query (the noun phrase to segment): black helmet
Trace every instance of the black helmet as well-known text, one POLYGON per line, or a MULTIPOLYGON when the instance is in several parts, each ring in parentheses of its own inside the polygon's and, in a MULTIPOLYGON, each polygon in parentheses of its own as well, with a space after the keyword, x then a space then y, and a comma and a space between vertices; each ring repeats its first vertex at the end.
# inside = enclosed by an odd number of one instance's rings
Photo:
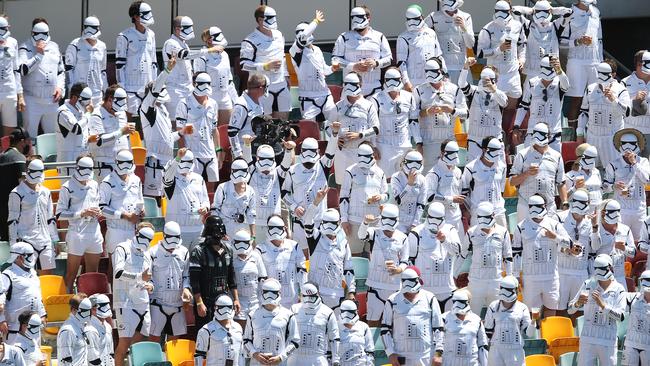
POLYGON ((212 240, 216 240, 220 241, 226 234, 226 228, 221 218, 217 216, 209 216, 206 220, 204 226, 203 233, 202 231, 202 236, 208 241, 212 240))

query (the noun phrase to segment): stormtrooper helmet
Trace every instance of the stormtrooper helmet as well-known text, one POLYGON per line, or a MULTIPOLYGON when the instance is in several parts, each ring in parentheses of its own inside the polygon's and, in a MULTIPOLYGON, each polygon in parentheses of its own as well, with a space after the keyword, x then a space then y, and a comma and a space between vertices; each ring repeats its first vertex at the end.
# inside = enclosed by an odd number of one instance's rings
POLYGON ((8 21, 6 17, 0 16, 0 40, 4 40, 8 38, 11 34, 10 30, 10 26, 8 21))
POLYGON ((321 303, 321 299, 319 294, 319 290, 317 285, 311 282, 306 282, 301 288, 301 302, 308 308, 313 309, 317 307, 321 303))
POLYGON ((537 194, 535 194, 528 199, 528 205, 529 217, 532 219, 543 219, 546 214, 547 214, 545 201, 543 197, 537 194))
POLYGON ((234 317, 234 305, 233 301, 228 294, 221 294, 217 299, 215 303, 214 319, 218 321, 221 320, 232 320, 234 317))
POLYGON ((453 292, 452 297, 452 312, 457 315, 463 315, 467 314, 470 310, 469 300, 469 294, 467 290, 460 289, 453 292))
POLYGON ((485 147, 485 152, 483 155, 484 159, 491 163, 498 161, 501 156, 503 149, 502 142, 498 138, 494 137, 488 141, 488 145, 485 147))
POLYGON ((194 94, 198 96, 210 96, 212 93, 212 85, 211 87, 212 81, 210 75, 206 72, 200 72, 195 76, 194 83, 194 94))
POLYGON ((365 9, 361 7, 356 7, 352 9, 350 14, 352 30, 363 30, 369 26, 369 19, 365 9))
POLYGON ((399 92, 403 86, 402 84, 401 75, 400 71, 396 68, 389 68, 384 75, 384 80, 383 87, 385 91, 390 92, 399 92))
POLYGON ((442 162, 448 165, 455 166, 459 164, 459 147, 456 141, 448 141, 445 146, 442 152, 441 157, 442 162))
POLYGON ((338 211, 333 208, 329 208, 323 213, 320 228, 320 232, 324 235, 336 236, 340 229, 340 215, 338 211))
POLYGON ((620 146, 619 150, 621 153, 625 153, 629 151, 633 152, 636 154, 640 154, 640 148, 638 139, 635 133, 624 133, 620 138, 620 146))
POLYGON ((390 231, 394 231, 397 229, 399 216, 399 210, 397 206, 393 204, 384 204, 382 211, 381 209, 380 228, 381 230, 390 231))
POLYGON ((424 72, 425 70, 425 77, 427 82, 432 83, 437 83, 441 81, 444 77, 444 73, 441 66, 437 60, 431 59, 426 62, 424 72))
POLYGON ((178 173, 182 175, 186 175, 193 171, 194 163, 194 155, 191 150, 186 150, 185 154, 183 156, 178 163, 178 173))
POLYGON ((34 340, 38 339, 41 335, 41 330, 43 326, 41 317, 39 314, 33 313, 28 320, 26 334, 28 338, 34 340))
POLYGON ((481 90, 483 90, 488 91, 484 89, 486 80, 490 80, 492 83, 496 85, 497 78, 495 72, 492 68, 488 67, 484 67, 486 68, 483 68, 480 74, 480 81, 479 85, 481 90))
POLYGON ((113 97, 111 108, 113 109, 113 112, 124 112, 128 109, 127 102, 127 94, 125 90, 120 87, 115 90, 113 97))
POLYGON ((596 167, 596 161, 598 157, 598 152, 596 146, 590 146, 585 149, 581 158, 580 157, 579 165, 582 170, 590 171, 596 167))
POLYGON ((639 280, 640 288, 643 292, 650 292, 650 270, 646 270, 639 276, 639 280))
POLYGON ((570 206, 570 212, 579 215, 587 215, 589 212, 589 197, 588 192, 584 189, 577 189, 571 196, 569 204, 570 206))
POLYGON ((238 158, 233 161, 231 165, 231 180, 235 183, 239 183, 248 182, 249 176, 249 167, 247 162, 243 158, 238 158))
POLYGON ((613 199, 609 199, 605 204, 603 209, 604 213, 603 219, 605 223, 610 224, 615 224, 621 221, 621 206, 619 202, 613 199))
POLYGON ((548 145, 549 141, 549 129, 547 123, 536 123, 531 134, 533 144, 539 146, 543 147, 548 145))
POLYGON ((283 240, 286 236, 285 224, 281 217, 276 215, 272 215, 267 221, 267 232, 269 240, 283 240))
POLYGON ((548 81, 552 80, 556 77, 556 73, 554 68, 551 64, 549 56, 545 56, 541 59, 540 64, 540 74, 541 78, 548 81))
POLYGON ((437 201, 433 201, 429 206, 427 212, 427 216, 425 225, 433 234, 437 234, 444 221, 445 213, 445 209, 443 203, 437 201))
POLYGON ((262 144, 257 149, 255 166, 260 172, 264 172, 269 173, 276 167, 275 157, 275 153, 273 149, 270 145, 262 144))
POLYGON ((374 150, 368 143, 363 143, 358 146, 357 152, 357 159, 358 157, 357 163, 360 168, 365 169, 370 169, 375 163, 374 154, 374 150))
POLYGON ((28 165, 26 174, 25 175, 25 179, 28 183, 33 184, 42 184, 44 181, 44 163, 39 159, 32 159, 28 165))
POLYGON ((179 38, 180 38, 184 41, 192 40, 195 36, 193 25, 193 22, 191 18, 187 16, 183 16, 180 21, 180 26, 179 24, 180 29, 179 38))
POLYGON ((460 8, 463 5, 464 1, 462 0, 442 0, 442 4, 441 6, 443 11, 450 13, 455 13, 459 7, 460 8))
POLYGON ((476 213, 477 220, 477 224, 480 229, 488 229, 494 226, 496 222, 494 215, 494 208, 493 204, 487 201, 479 203, 476 213))
POLYGON ((127 175, 133 173, 135 169, 134 158, 132 153, 128 150, 120 150, 116 156, 116 161, 115 170, 118 175, 127 175))
POLYGON ((345 300, 341 303, 340 308, 340 315, 341 319, 344 324, 355 324, 359 319, 357 306, 355 302, 351 300, 345 300))
POLYGON ((269 6, 265 6, 263 17, 262 27, 268 30, 273 30, 277 29, 278 26, 277 21, 277 15, 276 10, 269 6))
POLYGON ((359 96, 361 93, 361 80, 358 74, 354 72, 351 72, 344 76, 343 83, 343 95, 348 96, 359 96))
POLYGON ((613 81, 612 70, 611 66, 608 63, 602 62, 597 65, 597 81, 601 86, 606 87, 613 81))
POLYGON ((314 164, 318 161, 320 157, 318 147, 318 142, 315 138, 307 137, 302 143, 301 148, 300 159, 303 164, 314 164))
POLYGON ((500 280, 499 296, 498 294, 499 300, 509 303, 513 302, 517 300, 517 292, 519 284, 517 278, 511 275, 504 277, 500 280))
POLYGON ((88 298, 84 298, 79 304, 77 310, 75 314, 75 316, 79 321, 84 322, 88 321, 91 316, 92 312, 92 303, 90 299, 88 298))
POLYGON ((49 25, 44 22, 40 22, 35 24, 32 28, 32 43, 35 45, 40 41, 47 43, 50 41, 50 36, 49 31, 50 33, 49 25))
POLYGON ((280 296, 281 294, 281 285, 279 281, 273 278, 268 278, 263 282, 262 287, 262 297, 261 301, 262 305, 279 305, 281 300, 280 296))
POLYGON ((550 3, 546 0, 540 0, 535 3, 533 10, 533 19, 536 24, 543 27, 548 27, 552 19, 552 8, 550 3))
POLYGON ((494 22, 501 26, 505 26, 512 18, 510 4, 506 1, 501 0, 495 3, 494 12, 493 18, 494 22))
POLYGON ((73 172, 73 177, 81 182, 85 182, 93 179, 94 174, 93 171, 93 167, 94 163, 91 157, 85 156, 78 160, 76 164, 75 170, 73 172))
POLYGON ((176 249, 180 246, 182 242, 181 235, 181 230, 179 224, 173 221, 170 221, 165 224, 163 232, 163 239, 161 242, 162 247, 168 251, 172 251, 176 249))
POLYGON ((112 317, 111 305, 110 300, 105 294, 96 294, 90 297, 93 301, 95 306, 97 307, 96 312, 96 317, 103 319, 108 319, 112 317))
POLYGON ((154 238, 155 233, 152 227, 145 226, 138 230, 135 236, 135 240, 133 244, 135 248, 138 252, 142 252, 146 251, 149 247, 151 242, 154 238))
POLYGON ((419 6, 409 6, 405 13, 406 22, 405 22, 407 30, 412 31, 416 31, 422 28, 425 24, 422 16, 422 12, 419 6))
POLYGON ((94 16, 89 16, 84 19, 83 26, 82 37, 85 39, 97 39, 101 35, 100 26, 100 22, 98 18, 94 16))
POLYGON ((225 47, 229 44, 228 43, 224 36, 222 31, 219 27, 213 26, 208 29, 209 36, 212 42, 213 47, 214 46, 220 46, 225 47))
POLYGON ((232 236, 233 246, 235 250, 235 254, 247 257, 252 250, 251 237, 250 233, 246 230, 239 230, 232 236))
POLYGON ((84 87, 81 92, 79 96, 78 103, 84 108, 91 104, 92 102, 92 98, 93 94, 91 89, 88 87, 84 87))
POLYGON ((594 260, 594 278, 599 281, 605 281, 614 278, 613 266, 613 262, 611 258, 608 254, 598 254, 594 260))
MULTIPOLYGON (((648 74, 650 74, 650 52, 646 51, 645 51, 642 56, 642 60, 641 61, 642 65, 641 69, 643 73, 648 74)), ((0 34, 0 38, 2 37, 0 34)))
POLYGON ((401 281, 401 286, 400 291, 403 293, 418 293, 420 290, 423 282, 417 270, 412 266, 408 267, 402 272, 400 277, 401 281))
POLYGON ((408 175, 412 171, 414 170, 421 174, 423 167, 423 158, 420 152, 416 151, 417 150, 413 150, 408 152, 404 158, 403 163, 403 167, 404 173, 408 175))
POLYGON ((140 4, 138 15, 140 18, 140 22, 143 26, 148 27, 152 26, 155 22, 151 6, 148 4, 144 2, 140 4))
POLYGON ((296 26, 295 31, 296 37, 296 41, 299 45, 303 47, 307 47, 311 45, 315 39, 313 35, 309 34, 306 38, 303 32, 308 28, 309 24, 309 23, 305 22, 301 22, 296 26))
POLYGON ((19 241, 12 245, 11 244, 9 262, 14 263, 19 257, 23 258, 24 267, 30 269, 34 268, 37 260, 33 246, 26 242, 19 241))

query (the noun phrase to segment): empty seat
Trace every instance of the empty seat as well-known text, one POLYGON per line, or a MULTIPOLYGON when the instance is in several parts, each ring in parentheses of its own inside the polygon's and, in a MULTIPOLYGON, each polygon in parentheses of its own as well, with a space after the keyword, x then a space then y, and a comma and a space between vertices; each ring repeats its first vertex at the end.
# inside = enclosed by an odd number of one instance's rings
POLYGON ((320 128, 317 122, 310 120, 299 120, 297 126, 299 130, 299 135, 295 142, 297 145, 301 144, 303 140, 309 137, 319 140, 320 138, 320 128))
POLYGON ((36 153, 41 156, 44 162, 52 162, 56 161, 57 153, 57 144, 56 133, 47 133, 36 136, 36 153))
POLYGON ((132 366, 143 366, 147 363, 156 362, 164 362, 165 360, 160 344, 153 342, 143 341, 131 345, 129 353, 129 364, 132 366))
POLYGON ((195 348, 195 342, 191 340, 183 339, 178 339, 176 340, 168 341, 165 345, 165 353, 167 360, 171 362, 173 366, 180 366, 182 362, 188 361, 192 361, 195 348))
POLYGON ((526 356, 538 354, 545 354, 547 349, 547 345, 546 340, 542 339, 524 339, 524 350, 526 356))
POLYGON ((106 294, 111 293, 109 282, 106 274, 97 272, 88 272, 80 275, 77 279, 77 288, 78 292, 82 292, 87 294, 89 296, 95 294, 106 294))
POLYGON ((564 354, 560 356, 559 365, 560 366, 577 366, 578 364, 578 359, 579 355, 578 352, 570 352, 564 354))
POLYGON ((549 355, 540 355, 539 354, 535 355, 527 356, 525 360, 526 364, 526 366, 556 366, 555 361, 553 357, 549 355))
POLYGON ((554 339, 564 337, 575 337, 574 330, 572 323, 570 318, 565 317, 555 316, 551 316, 546 318, 541 321, 540 331, 541 337, 546 340, 549 346, 554 339))
POLYGON ((555 358, 555 362, 559 362, 559 357, 563 354, 571 352, 579 352, 579 337, 560 337, 554 339, 549 345, 549 353, 555 358))

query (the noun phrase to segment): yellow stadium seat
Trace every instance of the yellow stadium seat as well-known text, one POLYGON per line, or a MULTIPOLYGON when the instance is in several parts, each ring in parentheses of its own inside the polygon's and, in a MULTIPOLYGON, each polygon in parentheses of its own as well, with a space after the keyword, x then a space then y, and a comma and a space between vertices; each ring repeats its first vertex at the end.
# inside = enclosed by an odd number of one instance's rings
POLYGON ((527 356, 525 359, 526 366, 556 366, 555 361, 553 357, 549 355, 540 355, 539 354, 535 355, 527 356))
POLYGON ((134 161, 136 165, 143 165, 145 164, 147 149, 143 147, 132 147, 132 152, 134 157, 134 161))
POLYGON ((154 237, 152 240, 150 244, 150 247, 152 247, 159 243, 163 238, 163 232, 156 232, 154 233, 154 237))
POLYGON ((504 198, 513 198, 517 197, 517 188, 514 186, 510 184, 510 178, 507 178, 505 187, 503 195, 504 198))
POLYGON ((58 191, 61 189, 62 183, 61 179, 49 179, 47 178, 58 177, 59 173, 57 169, 47 169, 44 173, 45 179, 43 183, 43 186, 49 189, 52 194, 52 198, 53 202, 57 202, 58 198, 58 191))
POLYGON ((162 197, 161 200, 161 208, 162 216, 165 217, 166 215, 167 204, 167 200, 166 197, 162 197))
POLYGON ((575 337, 574 330, 572 323, 570 318, 565 317, 555 316, 551 316, 546 318, 541 321, 540 332, 541 338, 545 339, 550 347, 553 340, 557 338, 570 337, 575 337))
POLYGON ((310 261, 308 260, 306 260, 305 265, 307 272, 309 272, 310 266, 310 261))
POLYGON ((195 349, 195 342, 191 340, 183 339, 179 339, 166 342, 165 347, 166 348, 165 352, 167 360, 172 363, 172 366, 181 366, 182 363, 188 361, 193 361, 193 357, 195 349))
MULTIPOLYGON (((66 293, 66 288, 64 280, 62 276, 50 275, 44 275, 39 277, 43 302, 47 315, 48 322, 60 322, 64 321, 68 318, 70 311, 69 301, 73 295, 66 293)), ((58 328, 51 328, 45 328, 46 333, 54 335, 58 333, 58 328)))
POLYGON ((45 364, 46 366, 50 366, 51 365, 51 361, 52 353, 53 350, 51 346, 40 346, 41 352, 45 358, 45 364))
POLYGON ((289 74, 289 78, 290 86, 298 86, 298 79, 296 71, 293 65, 293 63, 291 57, 289 53, 285 53, 285 59, 286 63, 287 71, 289 74))
POLYGON ((560 337, 554 339, 549 345, 548 349, 550 354, 554 357, 555 362, 558 363, 561 355, 566 353, 573 352, 579 352, 579 345, 580 337, 560 337))
POLYGON ((134 131, 136 132, 130 134, 129 137, 130 143, 132 148, 135 147, 144 147, 142 139, 139 132, 138 131, 134 131))
POLYGON ((632 269, 632 264, 633 263, 625 261, 627 262, 624 262, 624 269, 625 277, 631 277, 632 269))

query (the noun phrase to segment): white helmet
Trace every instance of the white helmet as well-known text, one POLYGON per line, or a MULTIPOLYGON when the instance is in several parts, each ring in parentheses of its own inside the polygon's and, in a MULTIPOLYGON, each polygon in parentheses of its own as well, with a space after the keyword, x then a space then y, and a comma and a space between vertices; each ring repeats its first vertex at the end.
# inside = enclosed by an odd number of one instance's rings
POLYGON ((318 286, 311 282, 306 282, 301 288, 301 302, 308 308, 313 309, 317 307, 321 303, 321 299, 319 293, 318 286))
POLYGON ((490 80, 493 84, 496 84, 496 79, 497 79, 495 71, 492 68, 488 67, 484 67, 481 72, 480 75, 480 83, 479 83, 481 90, 483 90, 484 84, 486 79, 490 80))
POLYGON ((228 294, 221 294, 217 299, 215 303, 214 318, 216 321, 223 320, 232 320, 234 317, 234 305, 233 301, 228 294))
POLYGON ((184 175, 188 174, 193 171, 194 163, 194 155, 192 151, 187 149, 185 153, 178 163, 178 173, 182 175, 184 175))
POLYGON ((494 12, 493 18, 494 22, 501 26, 505 26, 512 17, 511 12, 511 6, 507 1, 501 0, 495 3, 494 12))
POLYGON ((639 286, 642 292, 650 292, 650 270, 645 270, 639 277, 639 286))
POLYGON ((570 212, 580 215, 587 215, 589 212, 589 203, 590 203, 588 191, 584 189, 578 189, 571 195, 569 205, 570 203, 570 212))
POLYGON ((369 26, 369 19, 365 9, 361 7, 356 7, 352 9, 350 14, 352 30, 363 30, 369 26))
POLYGON ((302 22, 297 25, 295 29, 296 39, 296 43, 303 47, 306 47, 312 44, 315 38, 313 34, 309 34, 306 38, 304 34, 301 34, 309 27, 309 23, 306 22, 302 22))
POLYGON ((501 156, 503 149, 502 142, 498 138, 494 137, 488 141, 487 147, 485 148, 485 152, 482 157, 489 162, 492 163, 496 162, 501 156))
POLYGON ((268 218, 267 223, 267 232, 269 240, 283 240, 286 236, 285 224, 281 217, 277 216, 278 215, 273 215, 268 218))
POLYGON ((611 258, 608 254, 598 254, 594 260, 594 279, 601 281, 605 281, 614 278, 613 267, 613 262, 611 258))
MULTIPOLYGON (((650 52, 647 51, 643 53, 641 62, 642 64, 641 68, 642 72, 646 74, 650 74, 650 52)), ((0 38, 2 37, 1 35, 0 38)))
POLYGON ((517 292, 519 284, 517 278, 511 275, 501 278, 500 283, 499 296, 499 300, 510 303, 517 300, 517 292))
POLYGON ((380 230, 393 231, 397 230, 399 215, 399 209, 396 205, 392 204, 384 204, 382 211, 381 209, 380 230))
POLYGON ((426 226, 432 233, 437 234, 441 225, 443 224, 445 215, 445 207, 441 202, 435 201, 429 205, 429 207, 427 211, 426 226))
POLYGON ((598 152, 596 146, 588 146, 584 151, 582 156, 579 161, 579 165, 581 169, 589 171, 595 168, 596 164, 596 161, 598 157, 598 152))
POLYGON ((422 281, 415 269, 411 268, 406 268, 401 274, 401 286, 400 291, 403 293, 418 293, 420 290, 422 285, 422 281))
POLYGON ((0 40, 4 40, 8 38, 9 37, 11 33, 9 29, 10 29, 10 26, 8 21, 6 17, 0 16, 0 40))
POLYGON ((146 226, 148 227, 143 227, 136 232, 135 239, 132 244, 138 252, 142 252, 146 251, 149 247, 151 242, 154 238, 155 234, 154 230, 150 227, 146 226))
POLYGON ((50 30, 48 24, 44 22, 40 22, 33 25, 32 30, 32 42, 35 46, 39 41, 47 42, 46 43, 50 41, 50 30))
POLYGON ((318 141, 313 138, 309 137, 302 141, 300 157, 302 163, 315 164, 320 158, 318 146, 318 141))
POLYGON ((448 141, 443 150, 441 156, 441 160, 446 164, 455 166, 459 164, 459 151, 460 149, 456 141, 448 141))
POLYGON ((78 101, 78 103, 84 108, 91 104, 93 95, 92 90, 88 87, 87 86, 81 90, 78 101))
POLYGON ((101 35, 100 26, 100 22, 98 18, 94 16, 89 16, 84 19, 83 26, 82 37, 85 39, 97 39, 101 35))
POLYGON ((235 254, 240 255, 248 256, 252 250, 252 246, 251 241, 252 239, 250 233, 246 230, 238 230, 232 238, 233 246, 235 250, 235 254))
POLYGON ((148 27, 149 27, 155 23, 155 22, 151 6, 148 4, 144 2, 140 4, 138 16, 140 17, 140 22, 143 26, 148 27))
POLYGON ((127 96, 128 98, 126 91, 122 88, 120 87, 115 90, 113 97, 112 106, 111 106, 114 112, 123 112, 127 111, 128 107, 127 102, 127 96))
POLYGON ((195 36, 193 26, 193 22, 191 18, 187 16, 183 16, 181 19, 180 24, 180 32, 179 36, 182 40, 187 41, 193 39, 195 36))
POLYGON ((81 322, 83 323, 88 321, 92 314, 92 303, 90 299, 88 298, 84 298, 80 303, 74 316, 81 322))
POLYGON ((93 300, 94 305, 97 307, 96 312, 96 317, 103 319, 108 319, 112 317, 111 305, 110 300, 107 295, 103 294, 96 294, 91 296, 91 300, 93 300))
POLYGON ((550 58, 549 56, 545 56, 541 59, 540 64, 540 74, 541 78, 548 81, 552 80, 556 77, 556 73, 555 68, 551 65, 550 58))
POLYGON ((249 166, 247 162, 242 158, 238 158, 233 161, 231 165, 231 172, 230 176, 233 183, 237 183, 248 182, 249 178, 249 166))
POLYGON ((546 0, 540 0, 535 3, 533 10, 533 19, 535 23, 543 27, 548 27, 552 19, 552 8, 550 3, 546 0))
POLYGON ((20 241, 11 245, 10 250, 10 255, 9 262, 13 264, 20 255, 23 259, 23 262, 26 268, 30 269, 35 267, 37 258, 33 246, 25 242, 20 241))
POLYGON ((340 229, 340 215, 338 211, 333 208, 329 208, 323 213, 320 226, 320 232, 324 235, 333 235, 333 236, 337 235, 340 229))
POLYGON ((425 24, 422 15, 421 9, 417 6, 409 6, 405 13, 406 22, 405 22, 407 30, 412 31, 416 31, 422 28, 425 24))
POLYGON ((603 209, 605 212, 603 219, 606 223, 611 224, 615 224, 621 221, 621 217, 621 213, 620 215, 621 207, 620 203, 613 199, 611 199, 606 202, 603 209))
POLYGON ((408 175, 412 170, 416 170, 417 172, 421 173, 423 168, 423 158, 421 153, 415 150, 412 150, 407 153, 404 158, 403 163, 403 167, 404 173, 408 175))
POLYGON ((385 91, 390 92, 396 92, 401 90, 403 85, 402 82, 401 75, 400 71, 396 68, 390 68, 385 72, 384 77, 384 82, 383 87, 385 91))
POLYGON ((220 46, 225 47, 229 44, 228 43, 224 36, 222 31, 219 27, 213 26, 208 29, 208 30, 211 41, 212 39, 212 44, 215 46, 220 46))
POLYGON ((374 154, 374 150, 368 143, 363 143, 358 146, 357 153, 358 160, 357 165, 362 168, 367 169, 371 168, 375 163, 374 154))
POLYGON ((85 156, 78 160, 76 164, 75 170, 73 172, 73 177, 79 181, 84 182, 93 179, 94 174, 93 173, 93 168, 94 164, 91 157, 85 156))
POLYGON ((547 212, 546 209, 546 203, 543 197, 537 194, 535 194, 528 199, 529 217, 532 219, 543 219, 547 212))
POLYGON ((278 26, 277 21, 277 15, 276 10, 269 6, 265 6, 263 17, 264 18, 262 27, 268 30, 273 30, 277 29, 278 26))
POLYGON ((35 313, 30 316, 27 325, 26 336, 32 340, 36 340, 40 338, 41 334, 41 330, 43 326, 41 316, 35 313))
POLYGON ((350 324, 354 325, 359 319, 357 306, 355 302, 351 300, 344 300, 340 306, 340 318, 344 324, 350 324))
POLYGON ((431 59, 426 62, 424 72, 425 70, 425 77, 427 82, 432 83, 436 83, 441 81, 444 77, 444 72, 439 62, 435 59, 431 59))
POLYGON ((346 96, 357 96, 361 94, 361 79, 357 73, 352 72, 344 76, 343 82, 343 88, 342 93, 346 96))
POLYGON ((270 145, 262 144, 257 149, 255 167, 261 172, 270 172, 276 167, 275 156, 275 152, 270 145))
POLYGON ((212 80, 210 76, 207 72, 200 72, 195 76, 194 83, 194 89, 193 93, 198 96, 212 96, 212 80))
POLYGON ((162 247, 167 250, 171 250, 172 251, 176 249, 180 246, 182 242, 181 235, 181 230, 179 224, 173 221, 170 221, 165 224, 163 232, 163 239, 161 242, 162 247))
POLYGON ((263 282, 262 287, 262 297, 261 301, 262 305, 279 305, 281 300, 281 286, 280 282, 276 279, 272 278, 268 278, 263 282))
POLYGON ((543 146, 547 146, 549 142, 549 129, 547 123, 536 123, 531 134, 532 141, 534 145, 543 146))
POLYGON ((132 153, 128 150, 124 149, 119 151, 116 156, 116 161, 115 170, 118 175, 127 175, 133 173, 135 169, 134 158, 132 153))
POLYGON ((597 82, 601 85, 605 86, 609 84, 613 81, 612 70, 611 66, 608 63, 602 62, 597 65, 597 82))
POLYGON ((636 154, 640 154, 641 152, 639 145, 638 137, 633 133, 623 133, 620 138, 620 146, 619 151, 623 154, 629 151, 633 152, 636 154))
POLYGON ((469 294, 467 290, 459 289, 453 292, 452 299, 452 311, 454 314, 461 315, 467 314, 470 310, 469 300, 469 294))
POLYGON ((442 0, 442 6, 441 6, 443 11, 451 13, 455 12, 458 8, 462 6, 464 2, 463 0, 442 0))
POLYGON ((39 159, 32 159, 28 165, 27 170, 25 177, 26 181, 31 184, 40 184, 44 182, 44 171, 45 169, 43 161, 39 159))
POLYGON ((490 228, 494 226, 496 222, 494 215, 494 208, 493 204, 488 201, 480 202, 476 209, 477 224, 479 228, 484 229, 490 228))

